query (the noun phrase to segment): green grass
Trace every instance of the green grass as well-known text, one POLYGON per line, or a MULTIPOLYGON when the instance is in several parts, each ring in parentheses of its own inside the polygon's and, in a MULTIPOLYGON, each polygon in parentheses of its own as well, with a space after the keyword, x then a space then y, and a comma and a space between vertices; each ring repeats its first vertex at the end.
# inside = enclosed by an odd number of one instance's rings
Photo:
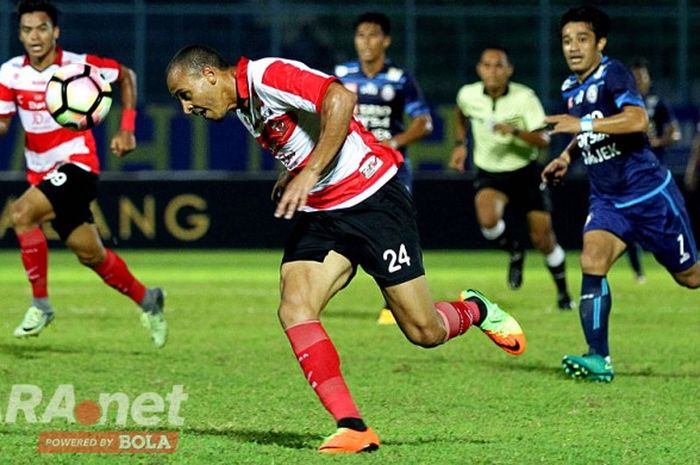
MULTIPOLYGON (((58 319, 38 339, 16 340, 11 335, 29 303, 29 293, 17 252, 0 252, 0 294, 3 306, 0 333, 0 464, 313 464, 317 463, 382 464, 696 464, 700 453, 700 365, 698 343, 700 293, 679 288, 650 255, 645 256, 648 282, 637 285, 627 264, 621 261, 609 276, 614 304, 610 327, 616 379, 609 385, 570 381, 561 374, 560 359, 565 353, 580 353, 585 349, 577 312, 559 312, 555 307, 554 288, 539 256, 528 255, 523 289, 514 292, 506 289, 504 254, 485 252, 427 252, 428 277, 435 299, 453 299, 464 286, 480 289, 518 317, 529 337, 529 349, 519 359, 503 353, 476 329, 442 347, 425 351, 408 343, 397 328, 374 324, 381 298, 372 281, 362 273, 329 304, 323 320, 341 355, 345 377, 367 422, 380 434, 384 444, 376 454, 325 458, 314 451, 324 436, 334 432, 334 423, 306 383, 276 319, 279 252, 125 252, 121 254, 146 285, 160 284, 168 291, 167 314, 171 329, 169 344, 160 351, 153 348, 145 331, 139 325, 137 307, 104 284, 65 251, 51 254, 49 285, 58 319), (186 424, 172 429, 163 421, 152 430, 180 430, 181 438, 175 455, 93 455, 37 454, 37 438, 41 431, 115 430, 115 426, 88 427, 59 420, 49 424, 3 423, 9 392, 13 384, 36 384, 45 392, 38 413, 42 412, 58 384, 74 384, 77 401, 96 398, 100 392, 124 392, 132 398, 149 390, 165 395, 176 384, 183 384, 189 396, 181 411, 186 424)), ((580 278, 576 254, 570 254, 568 274, 573 294, 578 295, 580 278)), ((124 430, 144 430, 131 422, 124 430)))

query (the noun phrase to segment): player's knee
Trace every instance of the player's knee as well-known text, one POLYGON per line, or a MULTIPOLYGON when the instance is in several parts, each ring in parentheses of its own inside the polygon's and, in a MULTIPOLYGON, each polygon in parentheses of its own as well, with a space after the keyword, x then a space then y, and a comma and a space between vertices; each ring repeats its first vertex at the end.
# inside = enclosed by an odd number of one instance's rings
POLYGON ((445 334, 443 329, 436 325, 414 325, 404 329, 407 338, 414 344, 424 348, 430 348, 441 344, 444 342, 445 334))
POLYGON ((319 312, 313 309, 313 307, 300 296, 288 297, 283 296, 278 309, 278 317, 283 326, 286 327, 306 321, 319 319, 319 312))
POLYGON ((80 263, 85 266, 92 268, 96 267, 103 263, 106 258, 106 252, 102 249, 83 249, 79 250, 73 250, 80 263))
POLYGON ((22 202, 13 202, 11 209, 11 215, 12 223, 16 231, 17 230, 26 229, 33 226, 33 221, 30 209, 22 202))

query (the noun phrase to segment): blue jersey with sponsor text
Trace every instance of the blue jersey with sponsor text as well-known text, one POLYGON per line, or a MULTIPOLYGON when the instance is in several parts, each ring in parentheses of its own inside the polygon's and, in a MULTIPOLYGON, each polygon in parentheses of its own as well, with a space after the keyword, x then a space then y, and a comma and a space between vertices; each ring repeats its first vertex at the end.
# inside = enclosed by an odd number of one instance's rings
POLYGON ((380 141, 391 139, 394 135, 404 131, 404 114, 408 114, 412 118, 431 113, 421 90, 412 76, 406 71, 387 60, 383 68, 373 78, 365 75, 358 60, 337 65, 335 69, 335 74, 348 89, 356 93, 358 97, 357 115, 360 120, 375 136, 380 141))
MULTIPOLYGON (((646 135, 642 132, 616 135, 591 132, 583 132, 576 135, 577 143, 582 155, 583 162, 587 167, 591 190, 591 195, 607 199, 618 205, 624 205, 639 199, 658 188, 667 181, 668 170, 662 167, 650 148, 646 135)), ((570 76, 562 85, 563 98, 570 114, 579 117, 604 118, 620 113, 625 105, 632 105, 644 108, 644 102, 639 94, 632 74, 622 63, 604 56, 598 68, 582 82, 578 81, 575 75, 570 76)))

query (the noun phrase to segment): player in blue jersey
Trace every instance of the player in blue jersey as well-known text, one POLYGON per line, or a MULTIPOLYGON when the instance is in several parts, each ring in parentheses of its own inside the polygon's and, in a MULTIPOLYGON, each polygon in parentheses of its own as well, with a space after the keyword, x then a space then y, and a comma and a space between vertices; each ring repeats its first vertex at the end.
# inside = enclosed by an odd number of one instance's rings
MULTIPOLYGON (((336 76, 340 78, 345 87, 357 94, 358 98, 356 114, 366 128, 370 130, 378 140, 400 151, 404 157, 404 162, 397 175, 408 190, 412 191, 412 168, 405 149, 411 143, 421 139, 432 132, 432 121, 429 108, 418 84, 410 74, 387 59, 386 52, 391 43, 391 26, 389 18, 382 13, 368 12, 359 16, 354 25, 354 41, 358 60, 337 65, 335 69, 336 76), (411 118, 407 128, 404 124, 405 113, 411 118)), ((378 320, 379 324, 391 324, 396 323, 386 301, 378 320)))
POLYGON ((606 276, 613 263, 625 250, 626 242, 635 241, 651 252, 680 285, 694 289, 700 287, 700 264, 696 245, 682 196, 669 171, 661 165, 651 150, 645 135, 648 128, 648 116, 630 71, 618 61, 609 58, 602 53, 607 43, 609 19, 605 13, 595 7, 581 6, 569 10, 561 17, 560 26, 563 53, 572 74, 562 85, 562 94, 570 114, 548 116, 546 121, 553 126, 552 133, 567 133, 575 136, 563 152, 546 166, 542 173, 542 180, 555 185, 565 175, 571 162, 580 156, 586 166, 590 183, 590 198, 589 213, 583 229, 583 248, 581 257, 582 279, 580 307, 580 318, 589 350, 584 356, 566 355, 562 362, 566 373, 573 378, 610 382, 614 376, 608 343, 608 321, 611 308, 611 291, 606 276))

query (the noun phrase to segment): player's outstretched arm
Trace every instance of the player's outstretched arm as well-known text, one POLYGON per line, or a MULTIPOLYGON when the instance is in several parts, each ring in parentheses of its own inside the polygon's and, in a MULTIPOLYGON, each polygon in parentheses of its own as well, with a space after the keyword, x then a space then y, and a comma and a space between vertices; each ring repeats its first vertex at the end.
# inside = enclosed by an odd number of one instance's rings
POLYGON ((345 140, 357 98, 356 94, 347 90, 339 83, 333 82, 328 87, 322 101, 320 115, 320 136, 307 164, 286 186, 275 211, 274 216, 280 218, 291 219, 295 212, 303 209, 306 204, 308 194, 320 177, 335 158, 345 140))
POLYGON ((648 126, 648 115, 644 108, 632 105, 626 105, 620 113, 603 118, 580 118, 567 114, 551 115, 546 117, 545 122, 553 124, 550 134, 563 133, 576 134, 582 132, 596 132, 610 134, 624 134, 640 132, 646 133, 648 126))
POLYGON ((394 148, 398 148, 406 146, 423 138, 432 133, 433 128, 432 119, 429 113, 424 115, 420 115, 412 119, 404 132, 396 134, 392 139, 387 140, 386 143, 394 148))
POLYGON ((110 147, 113 153, 119 157, 123 156, 132 151, 136 148, 135 129, 136 108, 137 98, 136 75, 134 71, 121 64, 121 68, 119 84, 122 109, 122 113, 120 129, 112 139, 110 147))

